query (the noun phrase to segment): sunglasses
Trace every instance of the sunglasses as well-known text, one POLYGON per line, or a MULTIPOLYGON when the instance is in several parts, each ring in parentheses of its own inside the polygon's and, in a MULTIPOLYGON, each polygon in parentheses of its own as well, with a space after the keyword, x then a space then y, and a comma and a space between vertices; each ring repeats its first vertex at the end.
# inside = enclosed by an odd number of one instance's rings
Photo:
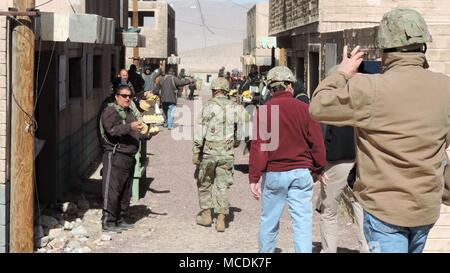
POLYGON ((132 97, 132 95, 122 94, 117 94, 123 98, 127 99, 127 98, 131 99, 132 97))

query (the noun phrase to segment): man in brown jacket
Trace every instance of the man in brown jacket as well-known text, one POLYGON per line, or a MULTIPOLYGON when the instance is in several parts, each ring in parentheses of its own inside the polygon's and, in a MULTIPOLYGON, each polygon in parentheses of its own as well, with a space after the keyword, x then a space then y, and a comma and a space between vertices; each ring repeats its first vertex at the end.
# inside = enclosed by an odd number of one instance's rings
POLYGON ((345 47, 342 61, 337 72, 326 78, 318 87, 314 93, 310 107, 310 113, 314 118, 323 122, 339 126, 350 125, 355 127, 358 169, 358 179, 354 187, 355 195, 365 211, 364 220, 364 232, 371 252, 422 252, 429 232, 439 216, 444 187, 445 152, 450 142, 450 77, 429 71, 425 55, 427 43, 432 41, 424 20, 418 12, 410 9, 396 9, 385 14, 381 22, 378 35, 378 45, 383 50, 382 59, 383 73, 375 75, 358 75, 357 71, 364 55, 357 46, 349 56, 345 47))

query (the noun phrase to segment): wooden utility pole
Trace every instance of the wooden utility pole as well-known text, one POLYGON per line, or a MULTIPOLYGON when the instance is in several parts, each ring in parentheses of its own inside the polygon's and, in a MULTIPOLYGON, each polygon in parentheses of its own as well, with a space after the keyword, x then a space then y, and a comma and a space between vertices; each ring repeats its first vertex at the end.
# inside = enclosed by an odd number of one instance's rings
MULTIPOLYGON (((34 99, 34 78, 35 40, 33 20, 32 17, 24 16, 18 16, 12 35, 12 109, 11 113, 12 117, 11 126, 11 180, 10 237, 10 251, 16 253, 33 252, 34 248, 33 243, 34 211, 34 125, 30 115, 33 115, 34 99)), ((35 7, 35 0, 14 0, 13 5, 20 12, 25 12, 27 9, 35 7)))
MULTIPOLYGON (((139 27, 138 12, 138 2, 137 0, 133 0, 133 5, 132 10, 133 8, 132 15, 132 25, 134 28, 138 28, 139 27)), ((139 63, 140 59, 139 54, 139 48, 137 47, 136 46, 133 50, 133 62, 139 69, 139 63)))

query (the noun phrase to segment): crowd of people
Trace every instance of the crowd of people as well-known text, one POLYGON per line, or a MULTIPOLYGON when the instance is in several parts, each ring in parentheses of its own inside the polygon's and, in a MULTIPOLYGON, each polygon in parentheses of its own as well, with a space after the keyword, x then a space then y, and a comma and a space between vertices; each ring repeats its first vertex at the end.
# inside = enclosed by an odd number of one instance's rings
MULTIPOLYGON (((312 252, 313 188, 315 182, 320 183, 321 193, 315 208, 320 214, 322 252, 336 252, 338 235, 337 222, 339 200, 345 195, 355 221, 360 252, 422 252, 429 232, 439 217, 441 203, 450 205, 449 195, 448 162, 446 151, 450 143, 450 77, 429 71, 425 55, 431 36, 421 15, 412 9, 395 9, 384 15, 379 27, 378 44, 381 54, 382 72, 376 75, 362 74, 357 71, 364 59, 364 53, 356 46, 350 53, 346 45, 343 50, 342 62, 327 75, 310 97, 306 94, 303 82, 297 79, 289 68, 282 66, 273 67, 263 78, 253 69, 245 80, 236 70, 226 74, 224 66, 211 84, 212 98, 206 102, 195 122, 192 161, 196 166, 195 177, 197 181, 200 211, 195 219, 198 225, 211 227, 215 219, 215 227, 218 232, 226 231, 226 217, 229 212, 228 190, 233 183, 234 151, 244 140, 249 146, 249 191, 253 197, 261 202, 259 237, 259 252, 272 253, 276 250, 281 215, 287 202, 292 222, 295 251, 302 253, 312 252), (228 95, 231 89, 249 90, 253 85, 263 94, 254 113, 248 113, 241 104, 231 101, 228 95), (251 136, 246 128, 252 118, 255 135, 251 136), (429 95, 423 100, 424 90, 429 95)), ((165 126, 170 130, 173 126, 173 117, 179 92, 185 86, 193 86, 195 82, 182 71, 177 78, 173 70, 152 72, 145 68, 144 79, 137 74, 135 67, 130 67, 130 71, 122 70, 114 83, 114 94, 100 116, 104 132, 103 183, 104 188, 103 227, 105 231, 119 232, 132 226, 123 221, 130 199, 130 173, 134 168, 134 158, 140 138, 151 138, 140 121, 139 110, 133 103, 132 97, 150 90, 160 97, 166 119, 165 126)))

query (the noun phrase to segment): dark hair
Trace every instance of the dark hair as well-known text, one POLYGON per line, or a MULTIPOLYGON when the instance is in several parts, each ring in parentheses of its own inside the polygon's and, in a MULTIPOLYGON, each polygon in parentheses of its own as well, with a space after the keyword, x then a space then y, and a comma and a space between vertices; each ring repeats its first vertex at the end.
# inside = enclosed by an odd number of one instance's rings
POLYGON ((126 85, 122 84, 118 86, 115 90, 115 95, 119 95, 121 90, 125 90, 126 89, 132 93, 133 93, 131 89, 128 85, 126 85))
MULTIPOLYGON (((269 85, 269 87, 270 91, 275 92, 281 91, 285 91, 287 88, 281 85, 277 85, 272 87, 269 85)), ((288 81, 284 82, 284 85, 287 86, 293 83, 289 82, 286 82, 288 81)))

